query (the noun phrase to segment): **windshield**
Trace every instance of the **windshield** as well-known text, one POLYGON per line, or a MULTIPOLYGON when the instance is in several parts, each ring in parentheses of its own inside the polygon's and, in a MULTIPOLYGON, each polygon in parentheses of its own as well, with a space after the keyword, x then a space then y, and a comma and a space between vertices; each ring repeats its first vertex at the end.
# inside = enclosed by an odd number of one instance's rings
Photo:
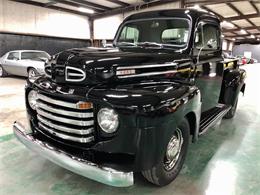
POLYGON ((49 59, 49 55, 45 52, 22 52, 21 55, 21 59, 38 59, 45 58, 49 59))
POLYGON ((185 19, 172 18, 170 19, 156 19, 142 20, 126 22, 123 26, 118 34, 116 41, 116 45, 119 47, 136 47, 140 46, 149 47, 159 47, 161 48, 166 46, 178 48, 186 46, 189 36, 189 21, 185 19))

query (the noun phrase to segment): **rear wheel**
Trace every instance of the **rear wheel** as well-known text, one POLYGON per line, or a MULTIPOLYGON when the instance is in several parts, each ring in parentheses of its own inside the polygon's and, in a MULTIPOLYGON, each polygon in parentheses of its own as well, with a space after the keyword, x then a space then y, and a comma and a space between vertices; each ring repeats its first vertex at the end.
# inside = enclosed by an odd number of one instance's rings
POLYGON ((186 155, 189 142, 189 135, 190 129, 189 124, 186 118, 185 118, 177 128, 169 141, 167 146, 165 149, 165 154, 164 156, 158 164, 154 167, 148 170, 144 171, 142 171, 143 176, 150 182, 156 185, 160 186, 164 186, 170 183, 176 178, 180 171, 184 163, 185 157, 186 155))
POLYGON ((2 66, 1 64, 0 67, 0 77, 4 77, 7 76, 7 73, 2 66))
POLYGON ((29 68, 28 72, 28 76, 29 78, 32 77, 39 75, 39 74, 35 68, 29 68))
POLYGON ((237 107, 238 101, 238 94, 235 98, 234 100, 235 92, 230 86, 226 91, 225 96, 225 102, 227 105, 231 105, 232 106, 231 108, 224 117, 224 118, 229 119, 233 118, 235 115, 237 107))
POLYGON ((234 117, 236 112, 238 101, 238 96, 235 101, 234 105, 232 105, 231 109, 230 109, 224 117, 224 118, 229 119, 234 117))

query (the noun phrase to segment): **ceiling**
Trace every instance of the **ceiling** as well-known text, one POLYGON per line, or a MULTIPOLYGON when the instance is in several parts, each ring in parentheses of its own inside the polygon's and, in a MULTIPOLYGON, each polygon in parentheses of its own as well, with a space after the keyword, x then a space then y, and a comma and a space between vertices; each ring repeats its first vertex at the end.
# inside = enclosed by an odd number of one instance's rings
MULTIPOLYGON (((120 9, 125 8, 138 6, 144 4, 152 0, 10 0, 12 1, 39 6, 48 8, 53 9, 69 12, 81 15, 86 15, 90 17, 96 16, 101 14, 120 9), (93 13, 89 12, 92 11, 93 13)), ((155 0, 158 1, 160 0, 155 0)))
MULTIPOLYGON (((225 39, 239 43, 260 43, 260 1, 258 0, 195 0, 12 0, 14 1, 59 10, 87 16, 93 19, 139 9, 149 6, 150 7, 164 4, 170 2, 180 2, 181 7, 193 7, 197 9, 202 9, 215 14, 222 20, 223 34, 225 39)), ((169 10, 169 7, 165 8, 169 10)))
POLYGON ((221 0, 186 0, 185 7, 192 7, 194 6, 206 10, 215 14, 222 20, 222 29, 224 38, 228 40, 236 42, 237 44, 242 43, 260 43, 260 0, 225 0, 227 1, 221 0))

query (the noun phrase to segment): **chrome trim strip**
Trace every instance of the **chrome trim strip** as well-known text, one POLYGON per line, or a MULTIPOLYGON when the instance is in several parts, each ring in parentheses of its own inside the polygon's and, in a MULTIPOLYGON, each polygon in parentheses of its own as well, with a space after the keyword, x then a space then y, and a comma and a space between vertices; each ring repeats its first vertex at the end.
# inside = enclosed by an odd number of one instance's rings
POLYGON ((58 109, 48 105, 41 102, 37 101, 36 106, 39 106, 37 107, 42 108, 50 112, 60 114, 62 115, 75 117, 80 118, 92 118, 93 116, 93 112, 89 113, 78 112, 68 111, 60 109, 58 109))
POLYGON ((175 66, 178 64, 176 63, 168 63, 166 64, 155 64, 147 65, 143 65, 137 66, 139 65, 133 66, 128 66, 122 67, 118 67, 117 70, 122 70, 135 69, 150 68, 158 68, 162 67, 175 66))
POLYGON ((64 132, 76 134, 81 135, 86 135, 91 133, 94 132, 94 128, 92 127, 85 129, 78 129, 70 128, 60 125, 55 124, 51 122, 50 121, 45 119, 39 115, 37 115, 37 119, 42 123, 54 129, 56 129, 64 132))
POLYGON ((170 71, 155 72, 144 73, 133 75, 118 76, 118 78, 131 78, 138 77, 151 76, 165 74, 176 73, 179 71, 175 70, 168 70, 170 71))
POLYGON ((77 109, 81 110, 83 109, 79 109, 77 105, 77 103, 72 103, 60 100, 57 100, 46 96, 41 94, 38 94, 37 97, 38 98, 47 102, 53 104, 65 107, 77 109))
POLYGON ((79 77, 83 75, 80 74, 74 73, 68 73, 69 76, 79 76, 79 77))
POLYGON ((46 131, 47 131, 55 136, 59 137, 60 138, 67 140, 69 140, 81 143, 88 143, 92 141, 94 141, 94 137, 93 136, 85 137, 77 137, 63 134, 55 131, 42 124, 40 121, 38 124, 40 128, 46 131))
POLYGON ((133 172, 124 172, 120 171, 107 167, 103 167, 89 161, 76 157, 49 144, 41 141, 34 138, 32 134, 26 134, 26 130, 20 123, 16 122, 13 125, 14 134, 20 142, 26 146, 29 149, 35 152, 60 166, 65 168, 73 172, 93 180, 112 186, 119 187, 126 187, 134 185, 133 172))
POLYGON ((56 116, 52 114, 48 113, 44 111, 39 108, 36 107, 36 110, 38 114, 50 119, 53 120, 64 123, 76 125, 81 126, 90 126, 94 124, 94 121, 93 120, 87 121, 77 120, 65 118, 56 116))
POLYGON ((85 80, 86 76, 86 73, 82 70, 74 67, 66 66, 65 71, 65 79, 66 81, 75 82, 79 82, 85 80), (74 75, 74 73, 69 73, 68 71, 70 70, 77 71, 81 73, 81 75, 74 75), (70 79, 69 76, 76 76, 81 77, 83 78, 75 79, 70 79))

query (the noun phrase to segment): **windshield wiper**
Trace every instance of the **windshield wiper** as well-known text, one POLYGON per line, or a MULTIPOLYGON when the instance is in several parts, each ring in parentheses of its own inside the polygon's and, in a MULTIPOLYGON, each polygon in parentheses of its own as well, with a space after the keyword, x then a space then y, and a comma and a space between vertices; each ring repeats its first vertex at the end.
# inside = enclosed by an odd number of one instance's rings
POLYGON ((137 43, 137 46, 146 47, 159 48, 159 49, 164 47, 163 44, 161 44, 154 42, 141 42, 137 43))

